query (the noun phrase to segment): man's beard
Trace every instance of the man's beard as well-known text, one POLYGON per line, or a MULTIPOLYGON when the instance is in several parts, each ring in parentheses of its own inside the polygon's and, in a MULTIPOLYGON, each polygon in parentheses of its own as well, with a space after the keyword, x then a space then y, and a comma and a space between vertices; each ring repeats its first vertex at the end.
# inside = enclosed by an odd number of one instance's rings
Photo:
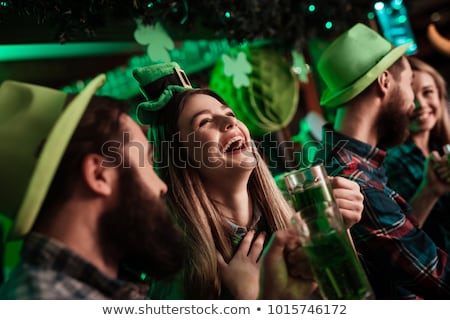
POLYGON ((119 198, 116 206, 103 214, 100 223, 100 238, 105 259, 114 258, 119 259, 121 264, 139 273, 143 273, 156 278, 164 278, 172 275, 181 269, 184 257, 183 240, 182 234, 171 219, 163 198, 152 195, 141 181, 134 168, 120 168, 119 187, 119 198))
POLYGON ((393 93, 391 99, 378 115, 377 123, 378 137, 378 147, 385 149, 402 144, 406 139, 409 133, 408 127, 409 129, 410 120, 407 112, 402 106, 405 102, 403 97, 400 91, 397 87, 393 93))

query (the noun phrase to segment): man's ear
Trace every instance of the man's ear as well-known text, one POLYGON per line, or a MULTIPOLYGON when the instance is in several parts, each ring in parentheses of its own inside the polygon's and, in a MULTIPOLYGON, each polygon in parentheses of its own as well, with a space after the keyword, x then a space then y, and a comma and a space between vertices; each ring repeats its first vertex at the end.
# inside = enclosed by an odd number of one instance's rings
POLYGON ((378 76, 377 81, 379 90, 381 91, 384 96, 386 95, 389 89, 392 84, 392 75, 388 72, 390 71, 385 70, 378 76))
POLYGON ((88 187, 91 191, 100 195, 107 196, 111 195, 113 191, 113 187, 115 182, 117 178, 117 172, 116 168, 109 166, 104 165, 104 158, 97 154, 89 154, 82 160, 82 177, 84 181, 88 187))

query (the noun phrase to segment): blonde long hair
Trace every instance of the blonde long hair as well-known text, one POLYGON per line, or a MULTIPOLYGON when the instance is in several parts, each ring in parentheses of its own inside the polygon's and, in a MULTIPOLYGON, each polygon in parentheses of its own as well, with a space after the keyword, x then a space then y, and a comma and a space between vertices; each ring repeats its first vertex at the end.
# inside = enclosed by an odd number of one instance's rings
POLYGON ((447 107, 447 90, 446 83, 444 79, 437 70, 430 65, 419 59, 415 57, 408 57, 411 67, 413 71, 419 71, 427 73, 433 78, 436 84, 439 96, 440 102, 440 116, 437 120, 436 124, 433 128, 430 133, 430 141, 434 143, 439 146, 442 146, 450 143, 450 119, 447 107))
MULTIPOLYGON (((221 283, 218 271, 216 250, 220 252, 227 262, 232 258, 234 248, 231 228, 208 194, 197 169, 182 164, 186 164, 187 155, 185 149, 180 147, 177 137, 177 120, 182 109, 193 95, 200 94, 210 95, 225 105, 222 98, 209 89, 195 89, 180 93, 169 102, 164 111, 160 111, 151 125, 156 127, 150 140, 154 141, 160 155, 158 170, 163 180, 168 184, 169 189, 167 201, 172 214, 185 233, 188 253, 183 276, 185 294, 190 299, 211 299, 218 298, 222 291, 221 283), (158 136, 171 137, 171 144, 163 144, 158 136)), ((251 200, 261 208, 262 216, 266 223, 270 232, 281 229, 286 229, 292 209, 286 201, 278 188, 270 171, 258 153, 256 153, 257 164, 250 177, 248 185, 248 190, 251 200)))

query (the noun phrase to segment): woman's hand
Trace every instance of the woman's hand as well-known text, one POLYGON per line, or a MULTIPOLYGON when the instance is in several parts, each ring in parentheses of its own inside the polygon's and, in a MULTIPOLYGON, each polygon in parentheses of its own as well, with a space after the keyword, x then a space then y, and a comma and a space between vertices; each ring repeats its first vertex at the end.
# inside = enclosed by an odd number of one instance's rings
POLYGON ((433 151, 427 159, 425 167, 426 173, 426 177, 430 184, 432 184, 436 189, 436 193, 440 195, 450 191, 450 163, 446 155, 441 157, 436 151, 433 151))
POLYGON ((250 230, 245 236, 241 242, 238 249, 228 264, 225 262, 223 257, 219 252, 217 253, 219 270, 222 282, 236 299, 257 299, 259 293, 260 267, 260 257, 262 253, 265 238, 265 234, 261 233, 254 239, 256 231, 250 230))
POLYGON ((446 157, 442 157, 434 150, 427 158, 425 163, 424 174, 421 183, 414 194, 409 201, 409 203, 416 213, 417 222, 419 227, 423 227, 428 217, 436 203, 443 194, 450 191, 450 185, 447 181, 449 174, 449 165, 446 157))
POLYGON ((363 206, 364 197, 360 190, 359 185, 355 182, 351 180, 341 177, 329 177, 331 184, 338 208, 343 217, 344 221, 346 227, 349 228, 356 223, 360 221, 364 205, 363 206))

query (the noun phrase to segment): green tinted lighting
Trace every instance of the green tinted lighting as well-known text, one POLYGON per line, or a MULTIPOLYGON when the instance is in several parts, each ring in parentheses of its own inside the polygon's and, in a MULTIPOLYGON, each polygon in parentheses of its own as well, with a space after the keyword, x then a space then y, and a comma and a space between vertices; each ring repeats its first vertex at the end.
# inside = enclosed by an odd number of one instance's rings
POLYGON ((227 11, 226 13, 225 11, 225 16, 226 18, 230 18, 231 17, 231 13, 227 11))
POLYGON ((310 5, 309 5, 308 9, 310 12, 314 12, 316 10, 316 6, 312 4, 310 5))
POLYGON ((0 6, 7 7, 8 5, 9 4, 5 1, 0 1, 0 6))
POLYGON ((107 55, 113 53, 138 52, 141 50, 140 45, 135 42, 76 42, 67 44, 52 43, 18 44, 0 45, 0 61, 12 61, 36 59, 55 59, 73 57, 94 56, 107 55))
POLYGON ((333 23, 331 21, 327 21, 325 24, 325 28, 327 29, 331 29, 333 27, 333 23))
POLYGON ((383 10, 384 8, 384 3, 382 2, 376 2, 374 5, 375 10, 383 10))
POLYGON ((369 12, 367 16, 369 20, 374 19, 375 15, 373 12, 369 12))
POLYGON ((397 10, 398 10, 402 7, 403 3, 403 0, 392 0, 391 3, 392 8, 393 8, 397 10))
POLYGON ((400 15, 397 19, 398 23, 405 23, 407 21, 407 17, 404 15, 400 15))

